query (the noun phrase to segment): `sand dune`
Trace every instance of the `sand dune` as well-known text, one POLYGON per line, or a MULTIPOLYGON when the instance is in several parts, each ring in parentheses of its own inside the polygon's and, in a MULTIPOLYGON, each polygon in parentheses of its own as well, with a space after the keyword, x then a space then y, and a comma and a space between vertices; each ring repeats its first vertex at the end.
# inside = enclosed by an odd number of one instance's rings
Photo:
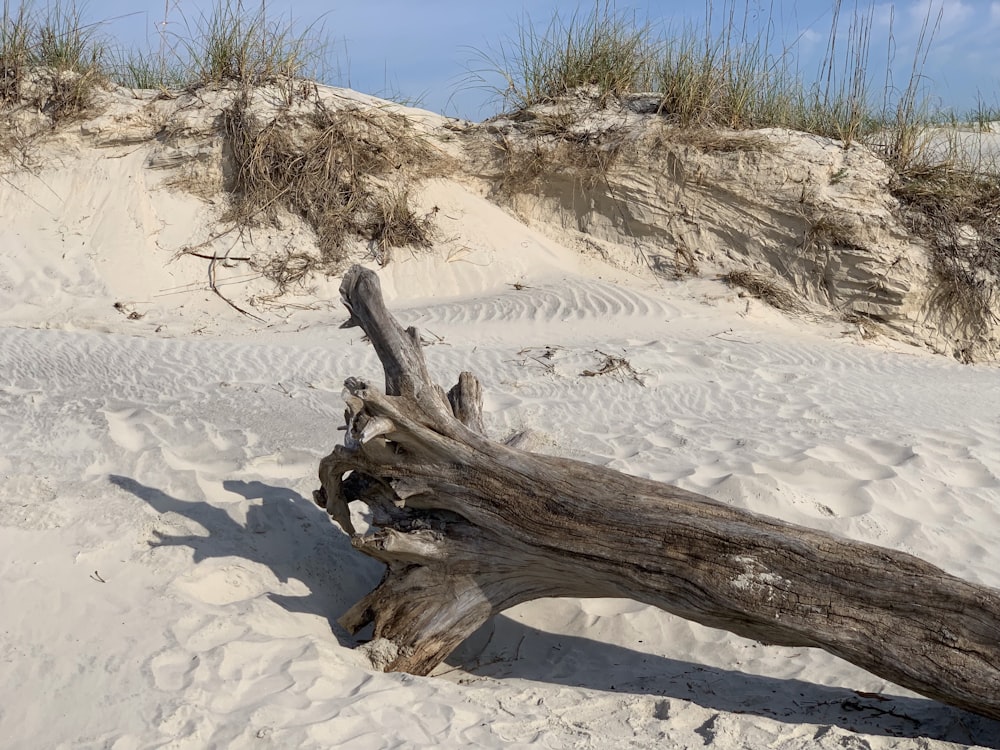
MULTIPOLYGON (((5 676, 0 701, 0 744, 8 748, 402 747, 535 746, 557 748, 893 748, 1000 747, 1000 724, 920 698, 817 650, 767 647, 624 600, 542 600, 511 609, 474 635, 430 678, 374 672, 335 619, 379 580, 379 565, 353 552, 347 537, 310 500, 318 460, 338 441, 346 376, 380 377, 380 364, 356 330, 340 330, 334 278, 278 307, 253 308, 262 322, 243 317, 205 289, 202 262, 169 260, 182 225, 189 234, 208 208, 193 198, 134 186, 143 164, 102 158, 87 182, 45 180, 61 198, 79 193, 79 205, 12 213, 0 240, 4 289, 0 314, 0 654, 5 676)), ((847 324, 784 316, 709 279, 669 281, 620 270, 539 234, 465 188, 441 183, 427 197, 458 218, 434 252, 400 257, 380 272, 395 314, 424 333, 430 370, 441 383, 471 368, 485 383, 487 429, 494 438, 530 428, 538 448, 691 489, 733 505, 915 554, 968 580, 1000 588, 1000 391, 994 366, 968 367, 903 345, 862 341, 847 324), (627 358, 638 377, 582 376, 604 353, 627 358)), ((4 206, 27 206, 26 193, 6 192, 4 206)))

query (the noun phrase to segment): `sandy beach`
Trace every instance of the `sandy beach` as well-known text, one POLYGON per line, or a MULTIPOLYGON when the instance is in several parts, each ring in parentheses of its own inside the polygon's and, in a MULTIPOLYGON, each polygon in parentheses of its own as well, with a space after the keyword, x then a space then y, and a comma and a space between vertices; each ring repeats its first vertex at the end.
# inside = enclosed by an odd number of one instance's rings
MULTIPOLYGON (((464 644, 430 678, 375 671, 335 620, 378 582, 381 572, 311 500, 319 460, 342 438, 344 378, 357 375, 379 382, 382 367, 357 329, 342 330, 337 277, 319 277, 276 296, 271 282, 239 262, 214 264, 214 288, 247 312, 242 315, 209 286, 207 259, 176 253, 224 230, 217 204, 169 185, 162 142, 121 139, 113 114, 46 142, 42 167, 5 175, 0 194, 0 629, 0 745, 6 748, 302 748, 483 747, 610 748, 1000 748, 1000 724, 920 697, 820 651, 766 646, 626 600, 539 600, 505 611, 464 644)), ((1000 588, 1000 392, 995 364, 968 366, 895 337, 867 338, 856 324, 822 315, 782 313, 705 273, 682 280, 652 273, 622 248, 617 256, 581 251, 577 235, 559 226, 540 227, 497 205, 467 180, 425 181, 416 201, 439 222, 433 248, 399 252, 378 272, 393 314, 422 331, 430 373, 442 384, 471 369, 484 382, 486 432, 496 439, 531 429, 538 452, 570 457, 689 489, 731 505, 916 555, 970 582, 1000 588), (636 376, 584 377, 607 353, 627 360, 636 376)), ((209 246, 262 251, 309 241, 309 231, 291 221, 257 229, 238 246, 231 234, 209 246)), ((356 507, 352 522, 363 530, 371 519, 356 507)))

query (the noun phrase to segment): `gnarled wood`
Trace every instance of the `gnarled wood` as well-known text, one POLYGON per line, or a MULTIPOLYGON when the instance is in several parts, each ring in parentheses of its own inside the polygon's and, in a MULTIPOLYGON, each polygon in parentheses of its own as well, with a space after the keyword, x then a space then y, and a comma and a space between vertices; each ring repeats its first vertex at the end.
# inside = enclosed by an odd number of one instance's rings
POLYGON ((374 622, 374 637, 390 647, 385 668, 425 675, 492 615, 526 600, 553 596, 632 598, 703 624, 769 643, 821 648, 896 683, 940 701, 1000 719, 1000 591, 960 580, 911 555, 837 537, 732 507, 684 490, 577 461, 534 454, 488 440, 481 433, 481 387, 467 372, 447 396, 429 379, 415 329, 403 330, 384 307, 376 274, 355 266, 340 287, 353 322, 365 329, 385 368, 386 393, 353 377, 346 382, 347 436, 320 464, 317 500, 352 537, 354 548, 387 564, 383 582, 340 619, 351 633, 374 622), (348 502, 365 502, 374 514, 372 531, 357 535, 347 515, 348 502))

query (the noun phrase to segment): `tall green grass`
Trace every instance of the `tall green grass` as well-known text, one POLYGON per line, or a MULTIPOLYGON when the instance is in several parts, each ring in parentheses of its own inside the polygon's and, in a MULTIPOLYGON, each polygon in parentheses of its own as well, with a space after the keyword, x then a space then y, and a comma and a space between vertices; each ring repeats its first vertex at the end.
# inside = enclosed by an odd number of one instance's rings
POLYGON ((102 77, 101 64, 105 50, 96 25, 85 23, 80 6, 71 0, 57 0, 41 9, 24 2, 14 5, 8 0, 4 0, 0 36, 0 104, 15 104, 28 94, 25 87, 30 70, 45 69, 51 76, 49 89, 40 88, 30 93, 32 103, 57 118, 82 109, 88 103, 93 86, 102 77))
POLYGON ((185 19, 186 32, 174 47, 175 52, 182 50, 176 59, 185 66, 191 79, 203 83, 237 81, 252 85, 261 85, 294 78, 315 77, 324 55, 325 43, 318 29, 313 25, 300 32, 292 20, 270 17, 265 3, 253 3, 252 10, 241 0, 216 0, 210 11, 202 14, 192 21, 185 19))
POLYGON ((537 28, 526 16, 518 26, 515 38, 501 42, 493 55, 483 55, 487 68, 500 73, 508 84, 502 95, 506 105, 519 109, 552 100, 584 86, 596 86, 601 96, 618 96, 625 92, 642 90, 653 81, 651 43, 653 38, 649 27, 636 21, 635 16, 618 11, 611 2, 599 0, 590 13, 573 12, 568 18, 556 13, 544 29, 537 28))
MULTIPOLYGON (((513 36, 479 55, 483 67, 471 74, 472 82, 481 84, 498 74, 505 84, 494 90, 508 110, 518 110, 556 99, 583 86, 594 86, 602 99, 647 92, 660 98, 660 115, 684 127, 724 126, 734 128, 785 127, 852 142, 889 131, 892 136, 885 149, 888 156, 901 164, 913 157, 915 134, 935 118, 923 104, 923 68, 941 16, 927 15, 919 38, 909 79, 900 90, 888 80, 874 81, 870 75, 875 5, 847 10, 841 0, 833 1, 824 55, 811 76, 802 72, 797 39, 786 45, 776 36, 773 5, 760 16, 755 3, 724 0, 719 9, 708 3, 704 23, 661 28, 631 13, 619 11, 611 0, 596 0, 587 12, 580 10, 566 17, 556 14, 547 25, 536 25, 525 15, 513 36)), ((890 42, 884 53, 891 64, 894 52, 890 42)))
POLYGON ((22 97, 26 80, 33 69, 75 74, 65 78, 78 81, 80 100, 97 85, 108 82, 136 88, 167 88, 234 82, 254 86, 320 75, 327 50, 321 27, 315 23, 302 29, 292 19, 271 15, 266 3, 237 0, 216 0, 210 8, 182 21, 183 32, 164 36, 159 50, 121 47, 103 37, 101 22, 87 22, 82 7, 73 0, 55 0, 42 5, 4 0, 0 33, 0 104, 16 104, 22 97))

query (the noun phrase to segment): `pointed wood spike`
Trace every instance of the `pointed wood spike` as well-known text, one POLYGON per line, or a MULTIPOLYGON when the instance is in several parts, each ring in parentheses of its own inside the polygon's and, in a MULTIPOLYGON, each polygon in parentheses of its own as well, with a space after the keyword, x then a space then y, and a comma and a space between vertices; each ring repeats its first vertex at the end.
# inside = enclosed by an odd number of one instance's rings
POLYGON ((372 419, 366 424, 360 436, 360 442, 364 444, 377 437, 391 433, 397 430, 394 423, 386 417, 379 416, 372 419))

